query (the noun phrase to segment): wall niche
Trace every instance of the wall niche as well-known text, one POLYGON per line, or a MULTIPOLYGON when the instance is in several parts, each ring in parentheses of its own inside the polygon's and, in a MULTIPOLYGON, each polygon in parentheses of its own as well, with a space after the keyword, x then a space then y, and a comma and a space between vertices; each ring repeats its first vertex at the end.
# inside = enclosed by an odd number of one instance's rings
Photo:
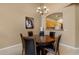
POLYGON ((46 17, 46 30, 63 30, 63 13, 62 12, 59 12, 51 14, 47 16, 46 17))

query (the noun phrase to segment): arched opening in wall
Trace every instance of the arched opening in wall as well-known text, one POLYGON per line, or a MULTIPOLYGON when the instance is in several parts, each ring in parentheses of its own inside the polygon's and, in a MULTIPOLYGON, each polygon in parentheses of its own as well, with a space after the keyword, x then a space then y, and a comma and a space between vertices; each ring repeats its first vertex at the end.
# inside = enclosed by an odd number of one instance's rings
POLYGON ((59 12, 51 14, 46 17, 46 30, 63 30, 63 16, 62 12, 59 12))

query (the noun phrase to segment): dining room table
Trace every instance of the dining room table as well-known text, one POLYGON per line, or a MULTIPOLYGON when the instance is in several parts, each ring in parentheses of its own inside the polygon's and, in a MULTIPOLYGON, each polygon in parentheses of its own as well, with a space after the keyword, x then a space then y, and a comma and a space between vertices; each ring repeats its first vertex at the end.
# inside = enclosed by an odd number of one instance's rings
POLYGON ((48 35, 41 36, 39 35, 34 35, 34 36, 36 43, 36 44, 38 48, 37 47, 38 54, 45 54, 46 53, 42 53, 44 52, 42 48, 46 47, 50 47, 48 46, 53 45, 51 44, 55 42, 55 38, 51 37, 48 35), (43 52, 41 53, 39 52, 41 51, 43 52))

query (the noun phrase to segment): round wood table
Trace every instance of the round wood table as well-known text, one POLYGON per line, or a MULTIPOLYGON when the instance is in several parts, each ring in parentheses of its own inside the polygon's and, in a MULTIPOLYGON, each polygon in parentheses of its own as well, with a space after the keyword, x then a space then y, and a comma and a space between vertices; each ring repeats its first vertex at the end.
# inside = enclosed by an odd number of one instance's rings
POLYGON ((48 35, 41 36, 37 35, 35 35, 35 37, 36 43, 41 44, 47 44, 51 43, 55 41, 55 38, 53 38, 48 35))
POLYGON ((55 40, 56 39, 47 35, 42 36, 36 35, 35 36, 35 40, 36 42, 38 55, 40 54, 44 55, 45 53, 43 49, 44 47, 48 47, 49 46, 53 43, 54 43, 55 40), (40 52, 41 50, 41 54, 40 52))

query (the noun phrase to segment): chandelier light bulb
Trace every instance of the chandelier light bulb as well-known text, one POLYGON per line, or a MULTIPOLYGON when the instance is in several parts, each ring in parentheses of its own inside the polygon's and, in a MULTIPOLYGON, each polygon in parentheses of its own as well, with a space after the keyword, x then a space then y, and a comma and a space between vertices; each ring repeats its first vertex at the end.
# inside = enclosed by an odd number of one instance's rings
POLYGON ((48 7, 44 6, 44 10, 45 9, 48 7))
POLYGON ((36 8, 40 10, 41 8, 40 7, 36 8))
POLYGON ((42 14, 42 11, 39 12, 42 14))

